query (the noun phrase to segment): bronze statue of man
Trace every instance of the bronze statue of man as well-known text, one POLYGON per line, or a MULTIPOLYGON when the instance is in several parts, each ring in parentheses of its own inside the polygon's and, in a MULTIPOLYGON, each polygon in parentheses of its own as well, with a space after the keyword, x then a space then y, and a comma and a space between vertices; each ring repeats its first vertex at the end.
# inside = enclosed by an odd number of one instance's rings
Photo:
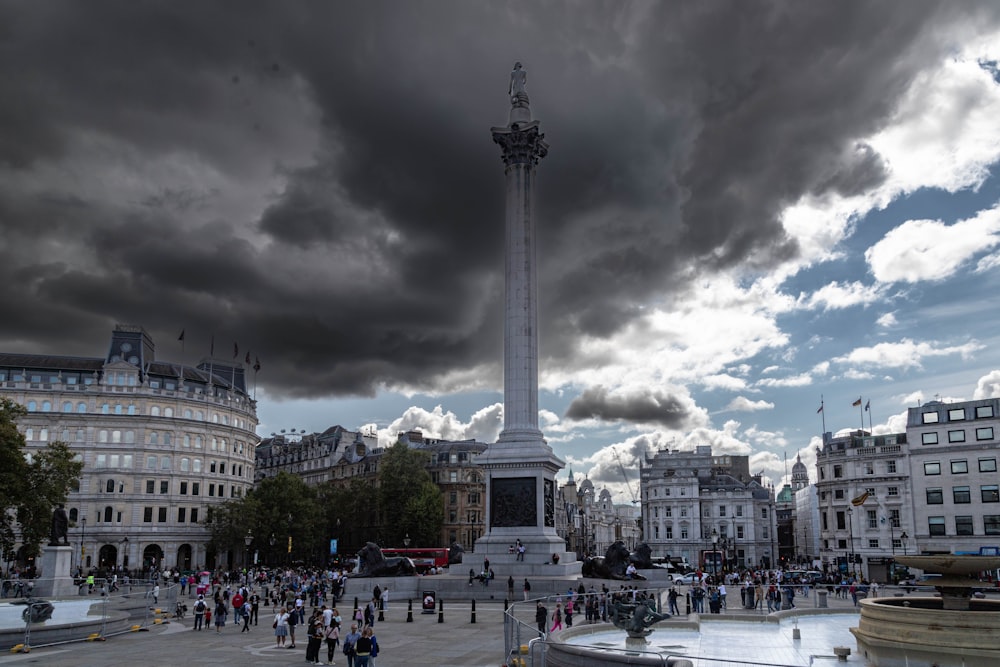
POLYGON ((50 546, 59 546, 68 544, 68 517, 63 504, 60 503, 53 512, 50 546))

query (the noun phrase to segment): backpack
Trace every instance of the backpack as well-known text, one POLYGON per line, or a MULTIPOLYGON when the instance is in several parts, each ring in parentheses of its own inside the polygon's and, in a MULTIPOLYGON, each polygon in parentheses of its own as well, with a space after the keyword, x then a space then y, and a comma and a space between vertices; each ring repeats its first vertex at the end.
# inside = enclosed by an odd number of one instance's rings
POLYGON ((343 653, 349 656, 354 653, 354 643, 350 641, 345 639, 343 646, 343 653))
POLYGON ((374 635, 371 637, 372 645, 370 656, 374 658, 378 656, 379 651, 379 647, 375 636, 374 635))
POLYGON ((203 600, 199 600, 194 607, 195 612, 203 613, 206 610, 207 606, 203 600))

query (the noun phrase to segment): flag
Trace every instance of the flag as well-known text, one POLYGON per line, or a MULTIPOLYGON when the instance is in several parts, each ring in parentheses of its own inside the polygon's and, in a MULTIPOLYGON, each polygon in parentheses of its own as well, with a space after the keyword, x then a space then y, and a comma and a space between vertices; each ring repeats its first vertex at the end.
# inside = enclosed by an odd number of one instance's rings
POLYGON ((855 506, 862 506, 869 496, 869 492, 865 490, 865 492, 851 500, 851 504, 855 506))
POLYGON ((259 361, 259 357, 255 358, 255 363, 253 367, 254 371, 257 372, 261 369, 261 366, 259 361))
POLYGON ((866 402, 864 408, 865 411, 869 411, 870 407, 870 399, 867 401, 866 402))
POLYGON ((247 351, 245 359, 245 363, 248 365, 252 364, 251 363, 251 356, 249 352, 250 351, 247 351))
POLYGON ((855 407, 861 406, 862 402, 862 400, 860 396, 857 400, 852 403, 852 406, 855 407))
POLYGON ((824 411, 824 407, 822 403, 821 404, 821 405, 817 411, 817 415, 819 413, 821 413, 824 411))
POLYGON ((177 340, 181 342, 185 341, 185 331, 183 328, 177 340))
POLYGON ((235 341, 234 344, 234 348, 233 359, 237 359, 238 357, 238 352, 239 350, 238 345, 235 341))

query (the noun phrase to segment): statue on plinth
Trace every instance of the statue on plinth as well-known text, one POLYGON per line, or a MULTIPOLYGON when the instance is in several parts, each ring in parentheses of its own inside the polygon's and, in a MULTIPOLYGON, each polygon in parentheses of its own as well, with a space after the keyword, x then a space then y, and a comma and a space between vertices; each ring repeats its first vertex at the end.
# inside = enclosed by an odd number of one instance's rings
POLYGON ((49 546, 65 546, 69 544, 68 539, 68 517, 63 505, 61 502, 53 512, 52 521, 51 533, 49 546))

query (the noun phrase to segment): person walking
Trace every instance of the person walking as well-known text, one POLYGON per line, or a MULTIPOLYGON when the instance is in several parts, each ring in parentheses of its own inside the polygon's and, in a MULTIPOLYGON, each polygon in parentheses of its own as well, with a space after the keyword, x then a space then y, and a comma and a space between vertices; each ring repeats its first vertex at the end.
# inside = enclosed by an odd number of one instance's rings
POLYGON ((154 587, 152 591, 152 595, 154 603, 154 605, 158 604, 158 600, 160 589, 158 582, 154 587))
POLYGON ((275 632, 276 642, 276 647, 281 647, 285 646, 286 639, 288 635, 288 612, 283 608, 281 608, 275 613, 273 627, 275 632))
POLYGON ((357 641, 355 650, 356 654, 355 661, 355 667, 370 667, 370 658, 373 645, 372 639, 373 631, 371 627, 366 627, 357 641))
POLYGON ((559 603, 557 603, 553 616, 553 623, 549 633, 553 632, 557 629, 562 630, 563 628, 562 617, 562 605, 559 603))
POLYGON ((331 622, 324 630, 324 638, 327 648, 327 665, 335 665, 334 657, 339 641, 339 623, 331 622))
POLYGON ((544 638, 546 632, 548 613, 547 608, 543 605, 543 601, 539 599, 536 604, 536 610, 535 617, 536 623, 540 636, 544 638))
POLYGON ((348 667, 356 667, 356 662, 357 644, 361 637, 361 633, 358 632, 358 627, 357 623, 352 623, 350 631, 344 638, 343 643, 343 651, 347 659, 347 663, 348 667))
POLYGON ((204 599, 204 595, 199 595, 194 607, 194 625, 193 630, 199 631, 203 629, 203 625, 206 609, 207 611, 207 605, 204 599))
POLYGON ((513 602, 514 592, 514 587, 515 583, 512 574, 508 579, 507 583, 508 591, 508 598, 513 602))
POLYGON ((225 599, 219 599, 214 612, 215 624, 217 633, 221 633, 223 627, 225 626, 227 614, 227 609, 225 599))
POLYGON ((322 617, 320 612, 317 608, 310 616, 307 627, 307 636, 306 661, 315 664, 319 664, 319 654, 322 643, 324 637, 322 627, 322 617))
POLYGON ((286 648, 291 649, 295 649, 295 635, 296 627, 299 623, 299 617, 298 610, 293 608, 288 614, 288 629, 289 643, 286 648))
POLYGON ((529 582, 527 578, 524 579, 523 589, 524 597, 524 601, 528 601, 530 595, 531 587, 529 582))

